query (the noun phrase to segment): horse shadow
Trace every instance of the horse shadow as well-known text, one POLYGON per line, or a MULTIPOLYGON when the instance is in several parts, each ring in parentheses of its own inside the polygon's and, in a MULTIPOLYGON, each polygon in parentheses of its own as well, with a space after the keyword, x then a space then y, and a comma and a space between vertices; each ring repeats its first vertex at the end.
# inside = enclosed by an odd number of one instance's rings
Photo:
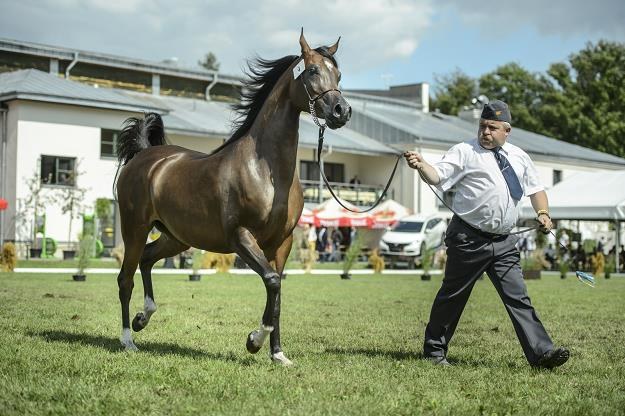
MULTIPOLYGON (((242 365, 251 365, 252 357, 241 358, 233 352, 225 353, 214 353, 170 343, 145 341, 141 343, 140 353, 158 356, 176 355, 185 357, 206 359, 230 362, 235 362, 242 365)), ((116 338, 80 333, 76 333, 54 330, 33 332, 35 331, 26 332, 28 336, 33 337, 40 338, 47 342, 62 342, 97 347, 112 353, 125 352, 119 340, 116 338)))

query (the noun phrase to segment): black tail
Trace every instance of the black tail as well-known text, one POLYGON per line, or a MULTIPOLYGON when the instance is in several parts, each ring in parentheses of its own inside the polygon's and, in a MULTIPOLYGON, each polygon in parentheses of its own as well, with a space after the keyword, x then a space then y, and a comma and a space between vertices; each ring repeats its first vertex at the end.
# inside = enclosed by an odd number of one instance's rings
POLYGON ((140 151, 149 147, 167 144, 165 136, 163 121, 158 113, 145 113, 143 119, 132 117, 127 119, 123 124, 123 128, 119 137, 117 145, 117 154, 120 165, 125 165, 140 151))

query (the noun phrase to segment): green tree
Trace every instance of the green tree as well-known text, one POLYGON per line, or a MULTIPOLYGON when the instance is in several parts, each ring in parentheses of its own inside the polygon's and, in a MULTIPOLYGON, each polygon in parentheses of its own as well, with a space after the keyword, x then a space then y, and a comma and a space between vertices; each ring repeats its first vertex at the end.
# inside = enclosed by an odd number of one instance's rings
POLYGON ((557 63, 550 66, 548 74, 555 82, 556 88, 546 99, 541 112, 543 123, 548 134, 559 139, 619 156, 625 157, 625 61, 625 44, 601 40, 596 44, 589 43, 582 51, 570 56, 568 65, 564 63, 557 63))
POLYGON ((204 57, 204 58, 198 61, 198 65, 199 65, 209 70, 211 70, 218 71, 220 66, 220 63, 219 63, 215 54, 211 52, 208 52, 204 57))
POLYGON ((438 110, 444 114, 453 115, 457 115, 460 110, 466 105, 471 104, 471 99, 477 95, 477 84, 475 80, 461 71, 460 69, 456 69, 453 73, 441 76, 436 74, 435 79, 435 97, 431 99, 430 108, 438 110))

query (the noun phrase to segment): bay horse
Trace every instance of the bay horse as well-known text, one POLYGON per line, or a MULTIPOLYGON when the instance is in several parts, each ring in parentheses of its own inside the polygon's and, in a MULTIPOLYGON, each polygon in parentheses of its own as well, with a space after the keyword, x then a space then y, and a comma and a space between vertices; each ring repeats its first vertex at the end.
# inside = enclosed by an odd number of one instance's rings
POLYGON ((257 59, 249 64, 249 78, 244 84, 241 103, 234 106, 239 115, 230 138, 209 155, 166 143, 162 118, 156 113, 145 114, 143 118, 128 118, 118 140, 118 158, 122 167, 117 184, 122 236, 125 246, 125 256, 117 279, 122 316, 122 334, 120 340, 125 350, 137 350, 130 331, 129 304, 134 284, 134 274, 139 264, 144 288, 144 310, 136 315, 132 322, 132 330, 139 331, 146 327, 156 308, 150 270, 158 260, 176 255, 190 247, 221 253, 236 253, 261 277, 266 289, 266 303, 259 328, 247 335, 246 348, 251 353, 258 352, 269 335, 271 360, 284 365, 293 364, 282 351, 280 340, 280 306, 281 276, 292 245, 292 233, 303 208, 303 194, 296 167, 300 112, 311 112, 324 119, 328 127, 335 129, 343 126, 351 116, 351 108, 338 89, 340 73, 334 56, 341 38, 333 45, 311 49, 301 31, 300 39, 301 55, 286 56, 276 60, 257 59), (153 226, 161 231, 161 237, 146 245, 147 236, 153 226))

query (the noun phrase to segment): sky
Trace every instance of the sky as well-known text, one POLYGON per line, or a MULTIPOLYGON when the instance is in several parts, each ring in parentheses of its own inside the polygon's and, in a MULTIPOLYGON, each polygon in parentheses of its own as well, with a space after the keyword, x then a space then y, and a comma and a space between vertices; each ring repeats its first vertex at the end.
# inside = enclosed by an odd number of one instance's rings
POLYGON ((393 85, 427 82, 436 88, 436 79, 458 69, 475 78, 509 62, 516 62, 532 72, 545 72, 553 62, 565 62, 570 55, 601 39, 625 43, 625 0, 552 0, 548 2, 536 0, 464 0, 307 0, 175 0, 0 0, 0 38, 19 40, 154 61, 177 58, 179 66, 192 67, 208 52, 213 52, 221 65, 220 72, 241 76, 246 60, 255 56, 273 59, 300 53, 298 41, 301 27, 310 46, 331 45, 341 36, 340 46, 336 56, 342 73, 342 88, 384 88, 393 85))

